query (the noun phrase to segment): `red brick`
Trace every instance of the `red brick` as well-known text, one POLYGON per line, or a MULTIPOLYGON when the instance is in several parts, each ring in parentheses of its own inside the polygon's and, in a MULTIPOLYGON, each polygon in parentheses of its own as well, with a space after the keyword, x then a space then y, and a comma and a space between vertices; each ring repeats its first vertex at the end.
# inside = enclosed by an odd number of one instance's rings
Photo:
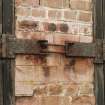
POLYGON ((58 76, 56 67, 52 66, 54 67, 50 66, 36 66, 36 68, 34 72, 34 82, 37 83, 47 84, 53 82, 57 82, 58 80, 58 76))
POLYGON ((20 8, 16 8, 16 16, 29 16, 31 13, 31 9, 30 8, 18 7, 20 8))
POLYGON ((79 86, 77 84, 73 83, 74 84, 70 84, 64 85, 64 88, 66 92, 65 95, 67 96, 76 97, 78 94, 79 90, 79 86))
POLYGON ((50 52, 54 52, 58 53, 63 54, 65 53, 64 46, 55 46, 51 45, 53 46, 50 45, 48 48, 48 49, 50 52))
POLYGON ((79 12, 79 16, 78 20, 86 22, 91 22, 92 18, 92 14, 91 13, 79 12))
POLYGON ((91 36, 82 36, 81 34, 80 38, 80 42, 89 43, 93 42, 93 37, 91 36))
POLYGON ((54 43, 53 39, 53 35, 51 33, 47 34, 46 33, 42 33, 41 36, 42 41, 43 40, 47 40, 49 44, 53 44, 54 43))
POLYGON ((41 58, 37 55, 38 56, 32 55, 17 55, 16 58, 16 66, 33 66, 41 64, 40 63, 40 59, 38 58, 41 58))
POLYGON ((16 97, 16 105, 42 105, 41 101, 41 97, 16 97))
POLYGON ((90 69, 94 67, 93 66, 91 59, 84 59, 80 58, 82 59, 77 59, 75 62, 75 63, 74 67, 75 73, 79 74, 83 74, 84 75, 92 70, 90 69))
POLYGON ((76 97, 74 100, 73 98, 72 105, 88 105, 92 104, 90 105, 95 105, 95 97, 93 96, 83 96, 79 97, 76 97))
POLYGON ((79 42, 79 36, 75 35, 61 34, 55 34, 54 37, 54 44, 63 45, 64 45, 66 41, 73 42, 79 42))
POLYGON ((58 95, 62 93, 62 86, 57 84, 52 84, 48 86, 49 94, 52 95, 58 95))
POLYGON ((58 8, 64 8, 69 7, 69 2, 68 1, 70 0, 64 0, 66 1, 62 0, 41 0, 41 5, 49 7, 58 8))
POLYGON ((48 90, 47 85, 36 85, 34 91, 34 96, 46 96, 48 92, 48 90))
POLYGON ((46 11, 43 9, 35 8, 33 9, 32 10, 32 16, 36 17, 36 18, 40 17, 38 18, 45 18, 46 14, 46 11))
POLYGON ((31 39, 40 40, 41 38, 41 33, 39 32, 31 32, 31 30, 27 31, 24 31, 20 30, 22 31, 17 31, 16 33, 16 37, 20 39, 31 39))
POLYGON ((46 96, 48 97, 44 97, 44 99, 43 99, 45 103, 43 104, 46 105, 60 105, 60 97, 58 96, 46 96))
POLYGON ((17 6, 23 5, 27 6, 25 5, 30 6, 39 6, 39 0, 17 0, 15 1, 17 6))
POLYGON ((60 64, 60 55, 58 54, 48 54, 50 55, 46 57, 47 61, 47 65, 50 66, 59 66, 60 64))
POLYGON ((87 25, 83 24, 80 24, 79 27, 79 34, 83 35, 92 36, 92 24, 87 25))
POLYGON ((51 19, 61 20, 62 18, 62 11, 53 10, 49 10, 48 13, 48 18, 51 19))
POLYGON ((22 1, 23 0, 15 0, 15 5, 17 6, 21 5, 22 1))
POLYGON ((64 19, 67 20, 76 20, 77 15, 77 11, 69 10, 65 11, 64 12, 64 19))
POLYGON ((39 22, 37 21, 25 20, 21 21, 18 22, 19 29, 24 30, 30 30, 28 31, 32 30, 30 31, 34 30, 32 31, 38 30, 39 26, 38 28, 39 24, 39 22))
POLYGON ((92 5, 91 0, 70 0, 70 5, 72 9, 79 10, 83 10, 90 11, 92 7, 91 8, 92 5))

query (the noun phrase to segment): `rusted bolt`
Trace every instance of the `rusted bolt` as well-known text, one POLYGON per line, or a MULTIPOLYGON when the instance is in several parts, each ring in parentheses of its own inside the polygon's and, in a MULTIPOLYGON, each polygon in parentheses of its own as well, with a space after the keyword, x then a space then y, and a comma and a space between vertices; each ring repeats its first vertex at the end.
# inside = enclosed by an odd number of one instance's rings
POLYGON ((68 28, 69 29, 67 24, 60 24, 60 31, 63 32, 68 32, 68 28))
POLYGON ((54 23, 50 23, 48 26, 48 30, 51 31, 56 31, 56 25, 54 23))

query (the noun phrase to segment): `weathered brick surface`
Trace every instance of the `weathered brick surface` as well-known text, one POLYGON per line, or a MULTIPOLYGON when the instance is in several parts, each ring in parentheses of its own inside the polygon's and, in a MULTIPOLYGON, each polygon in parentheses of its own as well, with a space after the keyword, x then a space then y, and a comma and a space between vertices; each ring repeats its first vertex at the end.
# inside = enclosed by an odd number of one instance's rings
MULTIPOLYGON (((28 85, 32 85, 34 88, 34 84, 41 86, 40 84, 46 84, 45 86, 47 87, 49 91, 48 94, 70 94, 68 93, 70 92, 66 93, 63 90, 66 85, 63 84, 66 83, 75 83, 80 84, 82 83, 83 85, 78 85, 79 87, 81 86, 83 87, 79 88, 81 90, 75 94, 82 94, 86 95, 91 94, 93 95, 93 86, 91 85, 85 85, 83 83, 91 83, 93 82, 94 68, 92 62, 92 60, 88 59, 68 59, 64 57, 66 56, 60 55, 52 55, 54 54, 50 55, 46 58, 47 57, 42 58, 38 58, 33 56, 24 56, 23 58, 18 56, 16 62, 16 83, 18 83, 20 82, 21 84, 28 83, 28 85), (20 65, 19 59, 21 60, 21 64, 20 65), (53 83, 53 85, 49 85, 51 83, 53 83), (57 84, 55 83, 60 83, 62 84, 57 84), (24 59, 28 58, 27 59, 27 60, 24 59), (27 64, 27 63, 28 63, 28 67, 27 64), (48 88, 47 86, 48 85, 48 88), (59 86, 60 85, 62 86, 59 86)), ((77 85, 70 85, 74 87, 77 85)), ((34 89, 32 88, 30 89, 34 91, 34 89)), ((21 91, 21 86, 20 89, 19 91, 21 91)), ((24 94, 19 94, 22 95, 24 94)), ((26 94, 28 94, 27 92, 26 94)))
POLYGON ((69 9, 64 11, 64 16, 65 20, 76 20, 77 16, 77 13, 79 12, 75 11, 69 9))
POLYGON ((84 10, 88 11, 92 9, 92 3, 91 2, 93 1, 89 0, 70 0, 70 5, 72 9, 80 10, 84 10))
POLYGON ((50 96, 46 96, 44 97, 22 97, 18 98, 17 96, 16 100, 17 104, 15 105, 50 105, 48 104, 53 105, 95 105, 95 98, 92 96, 87 96, 77 97, 73 99, 71 97, 63 96, 52 96, 48 97, 50 96))
POLYGON ((46 11, 42 8, 43 9, 39 8, 36 8, 32 9, 32 15, 33 17, 44 18, 46 15, 46 11))
POLYGON ((16 19, 16 37, 22 39, 24 39, 47 40, 50 45, 49 50, 53 52, 47 56, 29 55, 17 55, 16 58, 16 65, 15 69, 16 73, 15 80, 16 101, 16 105, 95 105, 94 86, 93 84, 94 80, 94 70, 93 59, 79 58, 67 58, 64 54, 65 50, 64 46, 66 41, 73 42, 82 42, 89 43, 93 41, 92 32, 92 14, 91 7, 92 5, 91 0, 16 0, 15 3, 16 13, 15 11, 16 19), (54 53, 57 52, 57 54, 54 53))
POLYGON ((79 19, 80 21, 91 22, 92 18, 92 14, 90 12, 88 13, 83 12, 79 12, 79 19))
POLYGON ((64 0, 66 1, 62 0, 41 0, 41 4, 44 6, 46 6, 56 8, 65 8, 69 7, 69 0, 64 0))
POLYGON ((61 20, 62 15, 62 11, 58 10, 60 11, 56 10, 50 10, 49 9, 48 14, 49 19, 54 19, 61 20))
POLYGON ((39 6, 39 0, 15 0, 15 4, 18 6, 22 5, 23 6, 39 6))

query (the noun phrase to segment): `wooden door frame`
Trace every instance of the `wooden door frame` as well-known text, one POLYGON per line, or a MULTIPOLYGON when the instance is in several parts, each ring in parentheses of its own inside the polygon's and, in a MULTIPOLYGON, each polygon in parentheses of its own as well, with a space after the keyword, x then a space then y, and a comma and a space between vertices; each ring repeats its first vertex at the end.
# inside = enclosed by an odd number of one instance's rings
MULTIPOLYGON (((23 40, 15 40, 15 14, 14 16, 15 10, 15 4, 14 0, 0 0, 1 3, 2 1, 2 17, 0 17, 0 18, 2 21, 2 32, 0 32, 1 36, 0 36, 2 41, 0 41, 0 48, 3 49, 1 53, 0 54, 0 77, 3 77, 1 78, 0 79, 0 105, 15 105, 15 73, 14 69, 15 65, 15 57, 13 54, 11 57, 11 53, 5 52, 7 51, 19 53, 25 54, 23 53, 27 52, 27 54, 33 54, 40 53, 40 51, 39 51, 41 46, 43 47, 42 44, 46 49, 47 42, 42 40, 41 45, 42 46, 36 45, 36 43, 35 41, 23 40), (31 49, 29 53, 29 45, 31 45, 31 47, 37 47, 38 51, 34 50, 31 49), (8 49, 4 47, 9 45, 8 44, 13 47, 8 50, 8 49), (19 45, 21 46, 21 50, 20 48, 15 49, 15 47, 18 46, 19 45), (13 45, 14 42, 17 45, 15 46, 13 46, 13 45), (8 38, 9 36, 9 40, 8 42, 8 38), (25 45, 24 47, 22 46, 25 45), (9 50, 12 49, 14 50, 9 50)), ((94 26, 93 24, 94 40, 95 44, 88 44, 78 43, 74 44, 70 43, 66 43, 65 48, 66 46, 65 52, 66 50, 66 56, 69 57, 95 57, 94 63, 95 67, 95 93, 96 97, 97 105, 104 105, 104 79, 105 61, 105 56, 103 48, 104 50, 104 43, 103 45, 105 38, 105 1, 103 0, 94 0, 93 2, 94 6, 93 11, 94 15, 93 13, 94 26), (69 51, 71 51, 72 47, 74 50, 74 48, 78 49, 79 48, 83 49, 84 53, 86 50, 86 52, 84 56, 82 54, 78 55, 77 53, 69 53, 69 51), (93 52, 87 53, 86 49, 86 45, 87 46, 92 49, 93 52), (93 54, 97 53, 97 56, 93 54)))

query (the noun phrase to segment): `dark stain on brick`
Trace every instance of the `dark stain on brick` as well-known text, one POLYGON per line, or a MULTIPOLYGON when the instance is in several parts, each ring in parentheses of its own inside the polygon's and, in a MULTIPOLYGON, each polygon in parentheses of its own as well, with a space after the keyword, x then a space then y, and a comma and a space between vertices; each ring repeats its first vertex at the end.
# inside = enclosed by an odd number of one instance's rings
POLYGON ((63 32, 68 32, 68 31, 69 28, 67 24, 60 24, 60 31, 63 32))
POLYGON ((43 72, 45 77, 49 77, 50 73, 49 67, 48 66, 44 66, 43 68, 43 72))
POLYGON ((19 22, 19 28, 26 29, 35 29, 36 30, 38 26, 38 22, 36 21, 29 21, 26 20, 19 22))
POLYGON ((54 23, 50 23, 48 26, 48 31, 56 31, 56 25, 54 23))
POLYGON ((72 58, 69 63, 68 65, 65 65, 64 70, 67 71, 74 70, 74 67, 76 60, 72 58))
POLYGON ((41 64, 46 65, 47 62, 46 57, 47 56, 40 55, 39 58, 41 62, 41 64))
POLYGON ((76 61, 73 57, 70 61, 69 65, 72 66, 74 66, 76 62, 76 61))

